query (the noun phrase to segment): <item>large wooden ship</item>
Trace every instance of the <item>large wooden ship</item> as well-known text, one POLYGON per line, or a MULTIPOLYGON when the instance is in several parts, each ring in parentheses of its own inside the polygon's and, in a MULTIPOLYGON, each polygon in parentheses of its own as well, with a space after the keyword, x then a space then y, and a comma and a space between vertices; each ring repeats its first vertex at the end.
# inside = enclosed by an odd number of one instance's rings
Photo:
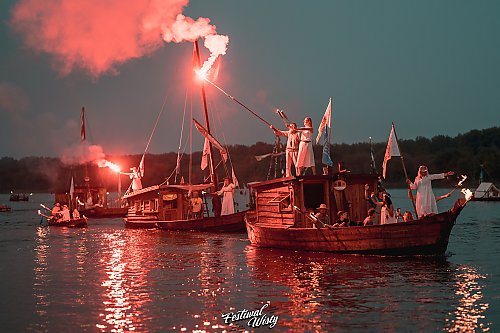
MULTIPOLYGON (((199 184, 172 184, 164 183, 126 193, 123 197, 127 202, 128 210, 125 220, 125 226, 131 228, 158 228, 166 230, 185 230, 223 232, 245 232, 244 211, 221 216, 217 211, 213 212, 209 211, 207 200, 210 199, 214 200, 213 194, 219 190, 212 145, 216 144, 221 145, 211 135, 204 84, 201 80, 201 94, 206 128, 202 128, 205 138, 210 137, 207 141, 209 152, 208 156, 209 176, 210 182, 199 184), (189 211, 189 195, 194 191, 200 192, 204 202, 203 216, 195 218, 189 211)), ((195 57, 199 69, 201 66, 197 40, 194 44, 195 57)))
POLYGON ((466 199, 459 199, 451 210, 409 222, 380 225, 322 228, 316 228, 311 220, 303 213, 314 209, 323 203, 327 205, 329 216, 334 217, 339 210, 347 211, 352 220, 361 225, 370 205, 365 199, 364 190, 365 184, 369 184, 370 188, 377 191, 377 174, 355 174, 343 173, 333 175, 290 177, 252 184, 251 189, 255 198, 255 210, 246 214, 247 234, 252 245, 260 247, 269 247, 296 250, 367 254, 400 255, 442 254, 446 251, 450 234, 458 215, 466 204, 466 199))
MULTIPOLYGON (((121 201, 119 200, 113 208, 108 202, 108 188, 95 184, 89 176, 88 167, 87 163, 85 163, 85 176, 75 184, 73 177, 71 180, 71 184, 68 191, 55 193, 55 202, 59 202, 61 205, 65 204, 73 208, 77 208, 82 216, 95 218, 108 218, 125 217, 127 211, 127 207, 121 207, 121 201)), ((85 144, 86 140, 85 125, 86 120, 84 107, 81 108, 81 134, 82 144, 85 144)))

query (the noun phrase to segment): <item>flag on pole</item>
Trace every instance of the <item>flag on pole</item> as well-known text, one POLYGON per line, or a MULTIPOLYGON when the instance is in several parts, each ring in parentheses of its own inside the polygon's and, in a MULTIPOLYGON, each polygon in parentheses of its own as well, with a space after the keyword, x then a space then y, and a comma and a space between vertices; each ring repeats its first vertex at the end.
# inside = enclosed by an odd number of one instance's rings
POLYGON ((323 136, 323 144, 322 163, 325 165, 332 166, 333 164, 330 155, 330 138, 331 118, 332 100, 330 97, 329 102, 324 115, 318 129, 318 134, 316 140, 317 145, 323 136))
POLYGON ((139 171, 141 178, 144 177, 144 162, 145 154, 143 154, 143 155, 140 162, 139 167, 139 171))
POLYGON ((69 191, 71 200, 73 200, 74 194, 74 189, 75 191, 74 184, 74 180, 73 175, 71 179, 70 189, 69 191))
POLYGON ((370 149, 371 165, 371 172, 373 173, 377 173, 376 168, 375 160, 374 157, 374 153, 371 138, 370 136, 370 149))
POLYGON ((86 140, 85 125, 85 109, 86 108, 82 107, 81 114, 81 138, 82 142, 86 140))
POLYGON ((234 168, 232 168, 232 180, 235 187, 239 187, 239 183, 235 175, 234 168))
POLYGON ((330 97, 329 102, 324 115, 318 129, 318 134, 316 140, 316 144, 318 144, 320 140, 322 135, 326 132, 326 135, 328 135, 328 129, 330 128, 331 118, 331 107, 332 101, 330 97))
POLYGON ((202 170, 205 170, 207 168, 208 164, 208 157, 210 153, 209 146, 209 142, 207 138, 205 138, 204 142, 204 146, 202 154, 201 164, 200 166, 202 170))
POLYGON ((382 173, 384 180, 386 176, 386 169, 387 161, 389 160, 393 157, 401 156, 398 145, 395 133, 394 125, 393 123, 391 130, 383 162, 383 173, 382 173))
POLYGON ((322 159, 322 163, 323 165, 327 165, 331 167, 333 164, 333 163, 330 156, 330 143, 328 138, 326 138, 323 146, 322 159))
POLYGON ((224 161, 225 163, 228 157, 226 149, 204 128, 201 124, 194 119, 193 119, 195 126, 200 133, 216 148, 219 150, 224 161))

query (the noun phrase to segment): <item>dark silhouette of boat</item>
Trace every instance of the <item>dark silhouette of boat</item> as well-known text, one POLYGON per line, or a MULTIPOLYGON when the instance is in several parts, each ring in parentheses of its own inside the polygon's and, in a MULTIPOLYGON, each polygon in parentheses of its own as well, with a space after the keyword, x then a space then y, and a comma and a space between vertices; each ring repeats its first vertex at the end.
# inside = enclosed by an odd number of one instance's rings
POLYGON ((29 195, 24 193, 15 193, 11 192, 11 194, 9 200, 10 201, 16 202, 17 201, 29 201, 29 195))

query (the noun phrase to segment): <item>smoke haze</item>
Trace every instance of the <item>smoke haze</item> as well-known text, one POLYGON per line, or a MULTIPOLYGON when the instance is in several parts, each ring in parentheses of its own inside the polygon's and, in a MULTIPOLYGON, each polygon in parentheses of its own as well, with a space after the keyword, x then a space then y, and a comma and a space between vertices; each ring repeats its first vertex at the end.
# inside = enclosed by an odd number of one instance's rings
POLYGON ((94 77, 107 73, 117 73, 116 67, 132 59, 139 58, 153 52, 162 46, 164 42, 176 42, 191 41, 209 36, 211 40, 221 38, 225 44, 221 52, 221 42, 208 42, 210 50, 216 49, 217 54, 225 54, 228 37, 216 35, 216 27, 210 24, 210 19, 206 18, 193 19, 182 15, 182 11, 188 4, 189 0, 136 0, 132 1, 112 0, 93 0, 85 1, 63 0, 20 0, 12 9, 10 25, 13 29, 22 36, 26 45, 38 52, 52 55, 53 65, 63 76, 78 68, 88 72, 94 77))

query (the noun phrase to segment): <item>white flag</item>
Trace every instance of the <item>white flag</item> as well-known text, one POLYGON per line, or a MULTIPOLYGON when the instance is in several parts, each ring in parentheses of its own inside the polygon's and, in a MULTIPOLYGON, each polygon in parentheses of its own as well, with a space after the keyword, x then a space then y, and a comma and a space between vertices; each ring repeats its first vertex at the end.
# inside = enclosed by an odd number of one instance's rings
POLYGON ((386 167, 387 161, 391 159, 394 156, 401 156, 398 145, 395 133, 394 125, 393 123, 387 146, 384 158, 383 165, 383 177, 385 180, 386 174, 386 167))
MULTIPOLYGON (((318 132, 316 140, 316 144, 318 144, 324 131, 328 131, 331 126, 331 116, 332 100, 330 97, 329 102, 321 122, 318 129, 318 132)), ((328 135, 328 133, 325 134, 328 135)))
POLYGON ((143 153, 143 155, 140 162, 139 167, 139 172, 141 177, 144 177, 144 159, 145 155, 143 153))
POLYGON ((73 200, 74 192, 75 188, 74 187, 74 179, 72 176, 71 180, 70 189, 69 191, 71 200, 73 200))
POLYGON ((235 175, 234 170, 233 168, 232 170, 232 180, 235 187, 239 187, 239 183, 235 175))
POLYGON ((209 142, 207 138, 205 138, 203 150, 202 155, 201 164, 200 166, 202 170, 205 170, 207 168, 208 164, 208 157, 210 153, 209 144, 209 142))

